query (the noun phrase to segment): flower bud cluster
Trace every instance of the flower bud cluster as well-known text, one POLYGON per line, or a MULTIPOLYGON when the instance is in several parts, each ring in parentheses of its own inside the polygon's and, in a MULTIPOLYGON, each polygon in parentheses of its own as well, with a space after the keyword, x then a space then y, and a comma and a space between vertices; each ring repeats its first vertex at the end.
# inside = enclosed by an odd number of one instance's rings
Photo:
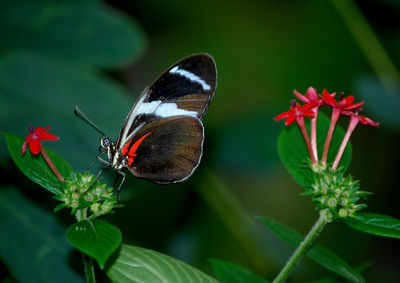
POLYGON ((55 198, 63 203, 56 207, 56 210, 67 207, 72 209, 72 213, 76 213, 79 210, 85 210, 86 217, 95 217, 112 212, 113 208, 117 206, 117 201, 113 194, 113 187, 107 187, 106 184, 101 184, 97 179, 95 182, 95 176, 87 172, 83 173, 74 173, 71 177, 66 179, 63 193, 59 194, 55 198), (86 214, 90 213, 90 215, 86 214))
POLYGON ((327 210, 327 216, 329 221, 333 221, 339 218, 356 217, 356 212, 366 207, 366 205, 358 202, 360 199, 364 198, 371 193, 359 190, 359 181, 353 179, 353 177, 349 175, 345 177, 340 170, 335 171, 329 167, 324 170, 321 170, 315 173, 314 184, 302 195, 311 195, 314 202, 318 203, 316 207, 317 210, 327 210))

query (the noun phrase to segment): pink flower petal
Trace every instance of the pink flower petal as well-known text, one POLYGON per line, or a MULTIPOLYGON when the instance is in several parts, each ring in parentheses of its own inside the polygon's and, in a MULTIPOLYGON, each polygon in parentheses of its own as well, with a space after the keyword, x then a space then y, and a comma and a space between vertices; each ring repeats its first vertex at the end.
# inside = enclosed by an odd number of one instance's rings
POLYGON ((309 87, 307 90, 307 96, 309 100, 309 102, 317 102, 318 100, 318 94, 316 90, 312 87, 309 87))
POLYGON ((308 98, 300 93, 295 89, 294 91, 294 95, 301 101, 305 103, 309 103, 310 102, 308 98))

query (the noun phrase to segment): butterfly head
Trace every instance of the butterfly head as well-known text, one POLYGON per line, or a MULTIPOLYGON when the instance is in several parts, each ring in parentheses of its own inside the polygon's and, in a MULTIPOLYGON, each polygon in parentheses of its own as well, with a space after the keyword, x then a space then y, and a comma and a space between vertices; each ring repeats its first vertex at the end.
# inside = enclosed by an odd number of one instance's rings
POLYGON ((102 137, 100 141, 100 145, 99 149, 100 153, 104 153, 107 152, 109 159, 112 159, 112 157, 114 154, 116 150, 116 148, 115 144, 109 137, 105 136, 103 137, 102 137))

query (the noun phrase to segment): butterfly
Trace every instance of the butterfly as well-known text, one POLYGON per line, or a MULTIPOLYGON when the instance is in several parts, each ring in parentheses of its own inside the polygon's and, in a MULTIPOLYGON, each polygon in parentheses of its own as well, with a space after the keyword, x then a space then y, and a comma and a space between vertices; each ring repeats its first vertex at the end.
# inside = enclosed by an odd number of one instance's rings
POLYGON ((100 132, 103 136, 100 142, 100 148, 109 155, 107 161, 98 156, 94 161, 98 160, 106 165, 97 173, 96 180, 100 175, 103 169, 113 168, 118 174, 115 184, 119 176, 123 178, 118 188, 118 195, 125 178, 125 174, 121 169, 126 168, 136 177, 143 178, 158 184, 167 184, 180 182, 185 180, 192 175, 199 163, 203 152, 204 130, 202 120, 215 92, 217 84, 217 73, 215 61, 209 54, 195 54, 183 59, 170 67, 155 80, 150 86, 145 88, 128 114, 121 128, 116 143, 107 136, 76 106, 75 113, 100 132))

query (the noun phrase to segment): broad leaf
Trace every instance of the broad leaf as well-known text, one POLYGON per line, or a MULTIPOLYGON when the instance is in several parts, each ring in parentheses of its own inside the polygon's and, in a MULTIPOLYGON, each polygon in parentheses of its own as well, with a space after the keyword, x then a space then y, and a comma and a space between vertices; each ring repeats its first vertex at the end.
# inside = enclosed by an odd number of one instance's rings
POLYGON ((216 283, 217 281, 193 267, 186 264, 180 261, 163 254, 150 250, 123 244, 114 262, 107 268, 107 274, 111 281, 120 283, 125 282, 153 282, 176 283, 204 283, 209 282, 216 283))
POLYGON ((359 230, 363 232, 380 236, 400 239, 400 220, 389 216, 377 214, 363 213, 358 213, 356 218, 345 219, 344 223, 353 228, 359 230))
POLYGON ((21 1, 2 1, 0 12, 0 24, 2 35, 0 42, 2 50, 14 50, 18 49, 31 50, 52 57, 56 57, 71 63, 90 64, 101 66, 112 66, 136 58, 143 52, 145 45, 144 33, 134 20, 104 4, 99 1, 61 1, 21 1))
MULTIPOLYGON (((310 187, 313 183, 313 171, 306 166, 306 161, 310 158, 303 137, 299 128, 295 122, 293 124, 283 129, 278 139, 278 152, 285 167, 298 183, 303 187, 310 187)), ((318 115, 317 128, 318 157, 321 158, 327 132, 329 128, 330 119, 320 111, 318 115)), ((333 162, 345 134, 344 130, 337 125, 332 139, 328 156, 328 163, 333 162)), ((339 165, 347 169, 351 161, 352 151, 351 144, 349 143, 343 155, 339 165)), ((309 135, 310 135, 309 126, 309 119, 307 119, 307 126, 309 135)))
MULTIPOLYGON (((89 70, 74 67, 58 60, 50 59, 42 55, 23 52, 16 52, 0 57, 0 128, 22 136, 26 134, 29 123, 35 126, 51 127, 53 134, 61 138, 58 142, 48 143, 46 145, 64 157, 77 171, 84 171, 98 153, 100 135, 93 129, 74 115, 73 109, 77 104, 99 127, 111 137, 116 137, 127 113, 134 103, 134 97, 129 98, 119 85, 89 70)), ((2 157, 8 157, 5 151, 0 151, 2 157)))
POLYGON ((256 283, 266 283, 271 282, 264 278, 238 265, 228 262, 214 259, 210 261, 213 269, 216 276, 220 282, 225 283, 245 283, 249 282, 256 283))
MULTIPOLYGON (((25 155, 21 153, 22 146, 25 140, 11 133, 5 132, 6 142, 12 158, 19 169, 31 180, 53 193, 58 195, 62 190, 63 184, 58 179, 41 155, 32 155, 28 146, 25 155)), ((61 157, 55 153, 47 149, 44 149, 53 163, 60 173, 64 178, 69 177, 73 170, 71 166, 61 157)))
POLYGON ((120 230, 116 227, 103 220, 97 219, 85 220, 74 224, 69 227, 66 235, 69 242, 76 248, 94 258, 99 264, 102 269, 103 269, 106 262, 109 257, 119 246, 122 240, 122 235, 120 230))
MULTIPOLYGON (((330 270, 352 282, 364 282, 364 280, 358 272, 337 255, 333 252, 326 248, 316 244, 314 244, 309 250, 306 254, 306 256, 327 269, 330 270)), ((304 238, 301 234, 283 225, 268 218, 261 218, 261 219, 268 229, 292 248, 297 248, 303 240, 304 238)))
POLYGON ((64 228, 57 221, 53 215, 33 205, 14 189, 6 189, 2 188, 0 191, 0 227, 0 255, 1 261, 5 263, 14 277, 21 282, 30 282, 34 283, 39 282, 83 282, 83 279, 78 276, 68 265, 68 258, 72 248, 65 239, 64 228))

